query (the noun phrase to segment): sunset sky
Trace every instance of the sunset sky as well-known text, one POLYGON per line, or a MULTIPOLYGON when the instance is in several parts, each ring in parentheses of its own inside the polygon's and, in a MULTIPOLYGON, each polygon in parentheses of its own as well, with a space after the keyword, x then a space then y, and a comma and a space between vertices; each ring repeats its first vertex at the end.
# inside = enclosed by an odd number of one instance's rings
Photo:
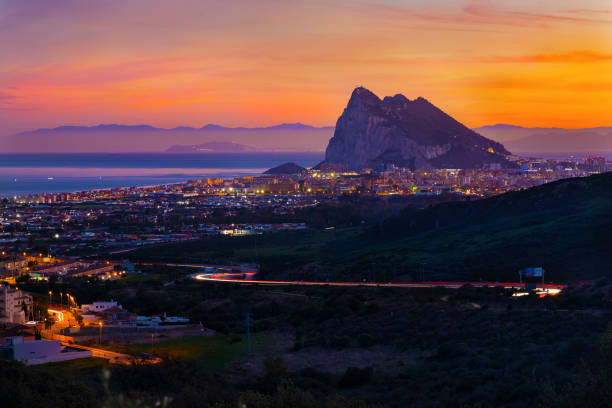
POLYGON ((402 93, 411 99, 421 95, 470 127, 503 122, 527 126, 587 127, 612 125, 612 0, 403 1, 377 0, 292 1, 288 0, 239 1, 167 0, 53 0, 0 0, 0 135, 42 127, 107 123, 201 126, 209 122, 232 126, 257 126, 298 121, 319 126, 335 124, 353 88, 362 84, 380 96, 402 93))

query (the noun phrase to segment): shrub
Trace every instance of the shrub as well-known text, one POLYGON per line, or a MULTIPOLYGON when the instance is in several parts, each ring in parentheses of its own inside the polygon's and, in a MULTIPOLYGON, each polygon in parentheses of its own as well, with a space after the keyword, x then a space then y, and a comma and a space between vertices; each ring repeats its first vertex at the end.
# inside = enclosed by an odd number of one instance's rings
POLYGON ((374 345, 376 341, 373 336, 370 335, 366 333, 363 333, 358 336, 357 340, 360 347, 364 347, 365 348, 370 347, 374 345))
POLYGON ((360 386, 367 383, 372 379, 373 375, 373 371, 372 367, 367 367, 361 368, 351 366, 353 367, 348 367, 343 376, 338 383, 338 387, 343 388, 352 388, 360 386))

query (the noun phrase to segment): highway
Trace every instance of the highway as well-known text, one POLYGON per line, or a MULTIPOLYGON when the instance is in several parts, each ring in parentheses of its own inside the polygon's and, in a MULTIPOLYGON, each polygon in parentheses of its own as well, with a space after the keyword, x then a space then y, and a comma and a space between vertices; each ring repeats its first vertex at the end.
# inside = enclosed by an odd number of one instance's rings
MULTIPOLYGON (((304 286, 328 286, 351 287, 383 287, 406 288, 430 288, 434 287, 459 288, 465 285, 470 285, 476 287, 499 287, 520 289, 525 287, 524 283, 516 282, 497 282, 463 281, 456 282, 448 281, 402 282, 337 282, 315 281, 294 281, 272 280, 260 280, 254 279, 258 271, 256 267, 245 267, 237 265, 220 265, 181 263, 157 263, 160 265, 215 270, 216 272, 197 273, 191 276, 198 281, 221 282, 244 284, 272 285, 287 286, 291 285, 304 286)), ((567 287, 567 285, 553 284, 544 284, 538 283, 536 287, 552 295, 556 294, 567 287)), ((143 265, 155 265, 156 263, 140 263, 143 265)))
MULTIPOLYGON (((224 273, 222 274, 197 274, 193 275, 194 279, 206 281, 225 282, 230 282, 242 284, 283 285, 318 286, 364 287, 384 287, 407 288, 427 288, 436 287, 459 288, 465 285, 471 285, 475 287, 495 287, 514 288, 519 289, 524 287, 524 284, 517 282, 473 282, 469 281, 459 282, 440 281, 424 282, 334 282, 312 281, 294 281, 264 280, 246 279, 242 276, 249 274, 224 273)), ((549 290, 556 293, 566 287, 565 285, 547 284, 538 284, 537 287, 549 290)))

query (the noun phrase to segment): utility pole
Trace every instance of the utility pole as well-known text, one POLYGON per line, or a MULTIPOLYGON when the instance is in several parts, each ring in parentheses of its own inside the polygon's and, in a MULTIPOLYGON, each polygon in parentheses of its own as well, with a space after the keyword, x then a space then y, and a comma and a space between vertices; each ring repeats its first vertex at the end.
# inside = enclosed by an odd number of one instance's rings
POLYGON ((420 265, 420 277, 421 282, 424 282, 425 280, 425 267, 426 263, 425 262, 421 262, 420 265))
POLYGON ((250 362, 251 358, 251 349, 250 328, 251 322, 250 312, 246 312, 245 322, 246 326, 246 334, 247 338, 246 339, 247 353, 247 357, 250 362))

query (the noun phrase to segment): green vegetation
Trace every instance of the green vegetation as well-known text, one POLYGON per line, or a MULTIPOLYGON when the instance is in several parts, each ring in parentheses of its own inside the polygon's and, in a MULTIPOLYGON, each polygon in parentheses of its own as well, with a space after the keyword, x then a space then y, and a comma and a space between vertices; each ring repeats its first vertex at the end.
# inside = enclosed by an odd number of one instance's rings
MULTIPOLYGON (((193 269, 148 265, 137 266, 143 273, 113 282, 84 278, 48 283, 23 281, 19 287, 35 293, 42 303, 50 290, 73 294, 81 302, 113 298, 131 311, 145 315, 159 314, 182 315, 218 332, 217 336, 162 340, 153 344, 153 352, 167 358, 158 365, 111 366, 98 360, 83 360, 33 367, 12 363, 0 364, 0 392, 16 389, 8 401, 15 406, 104 406, 152 406, 165 400, 169 407, 247 407, 365 408, 383 405, 389 407, 556 407, 609 406, 612 387, 610 340, 612 287, 609 276, 612 266, 607 236, 612 226, 612 174, 582 179, 566 180, 481 201, 445 203, 423 209, 405 208, 404 213, 369 224, 346 222, 343 228, 296 231, 245 237, 220 237, 141 249, 130 254, 131 261, 230 262, 257 262, 263 278, 384 281, 416 279, 423 272, 427 280, 515 280, 517 270, 527 266, 544 266, 549 281, 592 280, 586 284, 574 284, 556 297, 512 296, 513 290, 474 288, 468 284, 457 290, 440 288, 402 289, 371 287, 277 287, 193 281, 193 269), (252 314, 253 359, 245 362, 245 313, 252 314), (99 373, 108 367, 111 377, 104 381, 99 373), (22 384, 37 384, 25 389, 22 384)), ((151 343, 111 348, 128 353, 151 353, 151 343)))
MULTIPOLYGON (((164 359, 200 360, 205 368, 214 371, 222 368, 231 362, 245 358, 246 348, 246 337, 241 335, 216 335, 214 336, 196 337, 155 341, 152 346, 146 343, 121 346, 104 344, 98 347, 122 353, 137 355, 139 353, 152 353, 164 359)), ((274 336, 258 333, 251 336, 251 343, 253 351, 259 351, 274 342, 274 336)))
MULTIPOLYGON (((592 285, 576 287, 554 297, 540 298, 536 296, 511 297, 512 291, 464 287, 458 290, 314 287, 276 287, 221 284, 178 279, 174 285, 158 285, 172 275, 186 276, 187 271, 152 266, 132 283, 75 280, 64 284, 72 291, 84 290, 79 285, 145 311, 182 310, 185 315, 223 333, 217 336, 176 340, 164 339, 154 345, 154 352, 167 358, 160 364, 129 367, 111 366, 111 393, 152 405, 166 397, 172 398, 169 407, 205 406, 228 407, 241 401, 260 407, 281 406, 293 395, 303 395, 308 407, 343 407, 330 402, 357 400, 355 407, 367 406, 364 400, 392 407, 429 407, 467 405, 518 407, 543 405, 550 389, 561 398, 606 331, 610 321, 610 299, 612 287, 604 280, 592 285), (252 335, 254 346, 252 364, 245 364, 244 319, 247 310, 253 316, 252 335)), ((108 365, 98 362, 86 364, 81 360, 24 369, 29 370, 62 370, 97 395, 101 394, 100 371, 108 365)), ((117 351, 135 353, 151 351, 151 343, 112 348, 117 351)))
POLYGON ((134 260, 185 260, 191 262, 211 262, 229 260, 261 263, 262 277, 310 280, 316 279, 385 281, 418 278, 422 270, 427 280, 464 280, 513 281, 518 278, 517 271, 528 266, 543 266, 548 272, 547 279, 556 283, 606 277, 612 270, 612 258, 608 256, 608 235, 612 227, 612 173, 588 177, 563 180, 527 190, 513 192, 483 200, 443 203, 420 210, 413 206, 406 207, 402 215, 389 217, 372 226, 367 225, 329 230, 315 230, 278 233, 252 237, 214 238, 186 243, 141 249, 130 254, 134 260))

